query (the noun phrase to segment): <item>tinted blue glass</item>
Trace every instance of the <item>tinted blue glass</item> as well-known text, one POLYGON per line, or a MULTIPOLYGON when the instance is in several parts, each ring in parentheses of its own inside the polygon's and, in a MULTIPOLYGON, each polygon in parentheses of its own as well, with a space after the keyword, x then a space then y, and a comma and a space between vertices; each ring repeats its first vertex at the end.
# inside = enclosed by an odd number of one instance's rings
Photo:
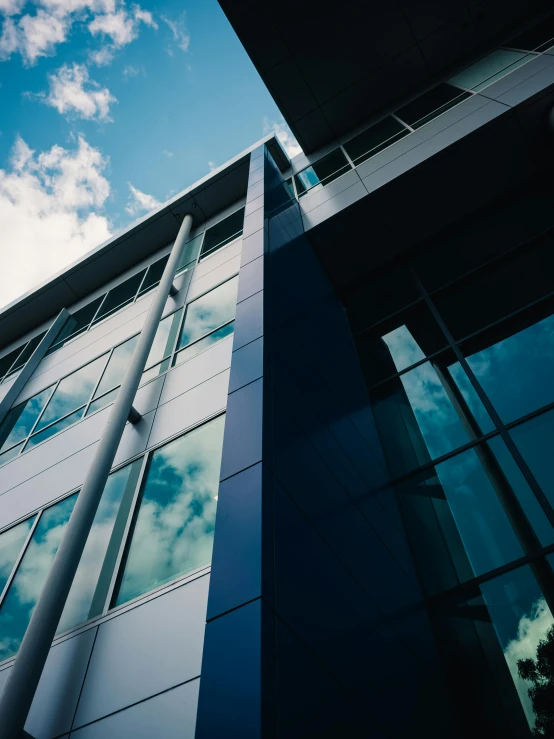
POLYGON ((516 419, 549 403, 554 400, 554 384, 552 380, 554 373, 554 316, 551 316, 467 358, 469 364, 502 419, 506 423, 516 419))
POLYGON ((109 476, 72 585, 58 628, 58 633, 62 632, 101 614, 104 608, 116 561, 120 547, 142 463, 142 458, 109 476))
POLYGON ((36 428, 38 430, 61 418, 75 409, 85 404, 89 399, 96 383, 107 361, 107 353, 62 380, 57 387, 36 428))
POLYGON ((185 318, 180 339, 178 343, 178 349, 183 347, 213 331, 213 330, 234 319, 236 310, 236 304, 238 285, 238 277, 235 277, 187 305, 185 318))
POLYGON ((180 261, 176 271, 177 274, 184 272, 191 268, 196 262, 204 234, 202 233, 194 238, 186 244, 180 261))
POLYGON ((22 443, 13 447, 4 453, 0 454, 0 465, 4 464, 17 456, 24 446, 24 441, 22 443))
POLYGON ((136 345, 138 341, 139 335, 137 335, 115 348, 111 355, 101 380, 95 392, 94 397, 96 398, 110 390, 120 385, 126 372, 136 345))
POLYGON ((466 68, 453 77, 449 79, 449 83, 468 89, 479 91, 493 82, 503 77, 516 69, 535 56, 520 52, 504 49, 497 49, 490 54, 484 57, 472 65, 466 68))
POLYGON ((483 434, 494 430, 495 427, 493 422, 470 382, 466 373, 460 364, 457 362, 450 366, 447 370, 462 396, 467 406, 467 412, 471 415, 472 419, 477 425, 483 434))
POLYGON ((142 494, 140 506, 115 603, 121 604, 188 572, 210 563, 213 541, 224 423, 224 417, 219 417, 154 452, 142 494))
POLYGON ((182 313, 182 309, 179 310, 161 320, 159 325, 148 357, 146 363, 146 369, 158 363, 172 353, 176 340, 182 313))
POLYGON ((511 429, 510 434, 552 506, 554 506, 554 479, 552 463, 552 453, 554 438, 554 410, 540 415, 526 422, 511 429))
POLYGON ((19 405, 10 410, 0 428, 0 450, 8 449, 13 445, 25 439, 28 435, 51 394, 53 387, 51 386, 19 405))
POLYGON ((9 658, 17 652, 33 611, 57 551, 76 500, 76 494, 44 511, 0 609, 0 660, 9 658))
POLYGON ((0 593, 2 592, 7 582, 34 522, 35 518, 34 516, 9 529, 0 534, 0 593))
POLYGON ((42 442, 81 419, 84 412, 84 406, 74 413, 67 416, 63 419, 56 423, 31 436, 28 441, 25 448, 26 450, 42 442))
POLYGON ((230 323, 217 330, 200 340, 190 345, 175 355, 174 364, 175 366, 191 358, 215 343, 232 334, 234 330, 234 322, 230 322, 230 323))
POLYGON ((100 409, 114 402, 120 388, 116 388, 102 396, 91 402, 88 407, 86 414, 87 416, 100 409))

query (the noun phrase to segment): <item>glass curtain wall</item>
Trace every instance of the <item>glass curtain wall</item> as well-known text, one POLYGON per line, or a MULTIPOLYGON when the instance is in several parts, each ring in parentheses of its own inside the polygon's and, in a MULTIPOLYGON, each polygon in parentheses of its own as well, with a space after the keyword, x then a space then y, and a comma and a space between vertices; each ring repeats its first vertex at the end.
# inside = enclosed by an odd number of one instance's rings
POLYGON ((504 711, 518 737, 551 736, 541 728, 554 726, 554 709, 544 706, 545 686, 554 684, 554 662, 540 662, 554 643, 554 577, 551 565, 554 554, 554 477, 550 464, 554 430, 554 234, 550 233, 490 260, 460 276, 453 276, 452 254, 442 267, 425 253, 358 290, 346 300, 382 453, 392 482, 385 493, 399 509, 445 661, 453 669, 450 676, 460 688, 460 699, 475 716, 504 711), (387 286, 397 285, 382 301, 387 286))

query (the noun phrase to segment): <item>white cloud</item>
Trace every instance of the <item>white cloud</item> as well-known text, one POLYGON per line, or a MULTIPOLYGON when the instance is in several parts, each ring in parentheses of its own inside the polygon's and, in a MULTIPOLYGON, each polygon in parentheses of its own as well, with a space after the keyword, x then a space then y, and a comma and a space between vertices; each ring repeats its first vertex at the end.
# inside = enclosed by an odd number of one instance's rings
POLYGON ((27 0, 0 0, 0 13, 7 17, 19 14, 25 5, 27 0))
MULTIPOLYGON (((175 20, 167 17, 168 16, 161 16, 161 19, 164 21, 171 31, 174 41, 179 49, 184 52, 188 51, 190 44, 190 34, 186 26, 184 13, 180 18, 175 20)), ((167 50, 170 55, 173 55, 173 49, 169 46, 167 50)))
POLYGON ((88 27, 91 34, 96 35, 101 34, 110 37, 115 47, 119 48, 131 42, 137 38, 139 33, 139 24, 143 23, 156 29, 158 28, 150 12, 142 10, 139 6, 134 6, 131 14, 123 7, 116 12, 112 12, 104 14, 98 15, 89 23, 88 27))
POLYGON ((110 103, 118 102, 107 88, 101 88, 99 84, 89 78, 89 74, 86 66, 74 63, 72 67, 65 65, 49 76, 49 94, 39 96, 44 102, 57 110, 60 114, 92 120, 110 121, 109 114, 110 103))
POLYGON ((139 75, 141 71, 140 69, 131 65, 128 65, 123 68, 122 75, 125 78, 135 77, 139 75))
POLYGON ((174 152, 171 151, 167 149, 162 150, 162 154, 168 158, 170 158, 174 156, 174 152))
POLYGON ((143 192, 134 187, 129 181, 128 183, 130 194, 128 204, 125 209, 130 215, 137 215, 141 213, 149 212, 159 207, 162 203, 153 196, 143 192))
POLYGON ((0 170, 0 230, 6 247, 0 272, 0 292, 2 305, 8 303, 64 267, 110 236, 110 223, 106 217, 98 213, 109 196, 110 188, 109 182, 102 174, 107 162, 99 150, 90 146, 83 137, 79 135, 77 147, 72 151, 57 146, 37 155, 20 137, 16 140, 9 167, 0 170))
POLYGON ((215 162, 213 161, 208 161, 209 171, 212 172, 217 168, 217 166, 215 162))
POLYGON ((106 66, 110 64, 113 60, 115 55, 115 50, 110 46, 104 46, 99 49, 92 51, 89 55, 89 59, 91 63, 97 66, 106 66))
POLYGON ((11 18, 5 18, 0 39, 0 60, 6 60, 14 53, 19 52, 25 64, 30 65, 34 64, 39 57, 52 55, 56 45, 65 41, 69 30, 69 25, 66 19, 49 13, 42 9, 38 9, 36 15, 25 14, 16 22, 11 18))
POLYGON ((263 121, 263 126, 264 134, 274 133, 277 137, 290 158, 302 153, 302 149, 290 130, 287 124, 283 121, 278 122, 272 121, 271 122, 266 116, 263 121))

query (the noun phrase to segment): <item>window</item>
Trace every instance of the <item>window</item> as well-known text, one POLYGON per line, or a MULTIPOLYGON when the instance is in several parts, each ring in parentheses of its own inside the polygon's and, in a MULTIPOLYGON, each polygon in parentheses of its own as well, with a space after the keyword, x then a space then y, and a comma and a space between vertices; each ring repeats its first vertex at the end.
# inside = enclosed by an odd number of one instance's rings
POLYGON ((171 355, 174 349, 183 311, 183 309, 180 309, 163 319, 160 323, 149 355, 146 363, 142 381, 144 382, 164 372, 169 368, 171 355))
POLYGON ((187 242, 176 271, 176 275, 182 274, 195 266, 200 250, 204 234, 202 233, 187 242))
POLYGON ((387 117, 352 139, 343 145, 343 147, 355 166, 360 164, 392 144, 396 141, 410 133, 409 129, 395 118, 391 116, 387 117))
POLYGON ((472 90, 477 92, 505 76, 532 59, 535 55, 506 49, 498 49, 463 70, 449 79, 449 83, 456 85, 462 88, 472 90))
POLYGON ((178 364, 184 361, 185 357, 180 350, 189 347, 186 359, 232 332, 232 328, 227 328, 234 320, 235 316, 238 285, 238 277, 234 277, 213 290, 188 304, 179 340, 177 346, 177 353, 174 360, 174 364, 178 364), (207 338, 200 347, 200 340, 209 335, 213 335, 211 340, 207 338), (196 349, 191 349, 193 344, 196 349), (219 335, 215 335, 219 329, 219 335))
MULTIPOLYGON (((104 613, 112 607, 128 601, 210 564, 212 550, 224 424, 224 416, 220 416, 112 473, 109 477, 98 508, 57 630, 58 635, 104 613)), ((0 533, 0 660, 8 659, 16 654, 70 518, 79 493, 74 493, 0 533)))
POLYGON ((244 222, 244 208, 242 208, 207 230, 204 239, 200 256, 202 258, 208 256, 237 238, 242 234, 244 222))
POLYGON ((68 318, 48 351, 49 355, 79 335, 87 331, 95 315, 104 298, 100 297, 90 303, 77 311, 68 318))
POLYGON ((339 177, 352 168, 342 150, 339 148, 325 156, 309 167, 295 175, 295 180, 298 198, 317 187, 319 188, 328 184, 339 177))
POLYGON ((396 111, 396 116, 414 129, 417 129, 440 115, 464 100, 469 97, 471 93, 461 91, 457 88, 445 83, 441 83, 402 108, 396 111))
POLYGON ((146 269, 125 281, 111 290, 107 293, 101 306, 93 321, 94 324, 118 310, 133 301, 139 289, 146 271, 146 269))
POLYGON ((29 341, 3 357, 0 358, 0 384, 14 373, 23 368, 44 336, 46 332, 43 332, 29 341))

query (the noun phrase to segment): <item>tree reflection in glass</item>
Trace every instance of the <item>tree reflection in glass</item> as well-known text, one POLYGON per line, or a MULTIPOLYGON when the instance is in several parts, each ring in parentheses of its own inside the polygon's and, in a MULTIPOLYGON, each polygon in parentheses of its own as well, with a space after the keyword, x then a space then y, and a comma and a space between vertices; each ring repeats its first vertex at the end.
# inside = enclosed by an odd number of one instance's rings
POLYGON ((212 551, 224 424, 225 417, 221 416, 172 442, 154 452, 144 487, 139 510, 114 605, 124 603, 179 576, 210 563, 212 551))

